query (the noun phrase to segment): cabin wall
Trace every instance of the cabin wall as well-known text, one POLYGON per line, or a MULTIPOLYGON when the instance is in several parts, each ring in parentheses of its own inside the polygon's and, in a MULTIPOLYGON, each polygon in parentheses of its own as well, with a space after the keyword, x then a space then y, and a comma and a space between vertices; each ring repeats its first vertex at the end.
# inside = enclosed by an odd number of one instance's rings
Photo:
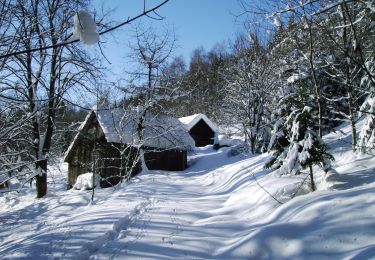
POLYGON ((140 171, 140 165, 134 162, 137 155, 137 149, 124 144, 115 144, 107 142, 96 118, 92 118, 90 123, 83 129, 78 137, 67 161, 69 163, 68 172, 68 187, 71 188, 76 182, 78 176, 85 173, 90 172, 99 173, 101 177, 100 186, 103 187, 109 187, 117 184, 124 178, 128 179, 136 174, 140 171))
MULTIPOLYGON (((81 131, 74 144, 66 160, 69 164, 68 173, 68 187, 72 187, 76 182, 78 176, 85 173, 90 172, 99 173, 101 178, 100 187, 107 187, 115 185, 124 179, 129 179, 141 171, 141 164, 137 161, 138 153, 138 149, 129 145, 114 143, 108 143, 105 138, 104 134, 96 118, 93 113, 93 117, 89 119, 89 123, 81 131)), ((173 149, 169 150, 164 150, 152 148, 146 148, 145 157, 148 168, 152 170, 162 170, 179 171, 184 170, 187 166, 187 152, 173 149)))
MULTIPOLYGON (((136 162, 137 153, 137 149, 133 147, 127 146, 120 147, 120 144, 103 143, 96 146, 97 152, 94 154, 94 147, 91 142, 83 142, 81 141, 75 150, 73 158, 69 161, 68 176, 68 184, 70 188, 74 185, 79 175, 89 172, 95 172, 99 173, 101 177, 100 186, 104 188, 118 184, 123 179, 129 179, 140 172, 141 168, 140 162, 136 162), (123 159, 121 159, 120 153, 121 149, 125 151, 123 159)), ((187 166, 187 152, 178 150, 157 150, 153 148, 146 148, 145 156, 146 164, 150 170, 183 171, 187 166)))
POLYGON ((100 187, 109 187, 117 184, 124 179, 129 179, 139 173, 141 169, 140 163, 135 161, 137 157, 137 149, 133 147, 126 145, 115 144, 109 143, 106 148, 107 149, 102 150, 99 161, 98 170, 100 172, 101 180, 100 187), (120 151, 123 151, 123 156, 121 159, 121 155, 120 151))
POLYGON ((196 147, 202 147, 207 145, 214 144, 214 140, 215 132, 207 125, 205 121, 201 119, 195 126, 190 129, 189 134, 191 135, 195 142, 196 147))
POLYGON ((179 150, 171 149, 173 150, 163 150, 147 149, 145 156, 146 163, 147 167, 151 170, 158 170, 177 171, 181 171, 187 168, 187 152, 179 150))
POLYGON ((140 172, 140 165, 134 161, 137 153, 135 148, 123 145, 107 143, 103 143, 95 147, 89 143, 85 144, 81 143, 74 152, 73 159, 69 162, 68 177, 68 184, 71 188, 75 183, 79 175, 89 172, 94 172, 99 173, 101 178, 100 184, 101 188, 110 187, 119 183, 123 178, 128 179, 140 172), (120 151, 123 150, 124 152, 123 158, 121 158, 120 151))
POLYGON ((73 152, 73 155, 68 162, 69 163, 68 170, 68 186, 71 187, 74 185, 79 175, 89 172, 92 172, 92 152, 93 148, 91 144, 89 142, 85 142, 79 141, 76 146, 76 148, 73 152))

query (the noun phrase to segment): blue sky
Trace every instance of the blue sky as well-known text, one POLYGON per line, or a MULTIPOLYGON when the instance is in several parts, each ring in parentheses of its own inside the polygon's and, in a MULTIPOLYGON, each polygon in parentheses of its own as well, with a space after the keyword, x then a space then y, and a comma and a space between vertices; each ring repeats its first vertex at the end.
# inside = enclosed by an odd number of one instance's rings
MULTIPOLYGON (((207 51, 211 49, 216 43, 221 43, 233 38, 241 27, 238 21, 236 22, 235 14, 241 13, 241 10, 237 0, 171 0, 159 10, 159 14, 167 18, 163 21, 155 21, 143 17, 142 22, 151 23, 155 28, 166 26, 173 27, 177 36, 179 48, 175 49, 174 56, 182 55, 187 63, 188 63, 193 50, 201 46, 207 51)), ((124 67, 125 59, 128 50, 126 46, 131 39, 129 36, 131 33, 131 27, 125 26, 121 30, 115 31, 112 35, 104 37, 105 44, 103 50, 107 58, 111 61, 113 70, 117 71, 124 67)), ((98 9, 103 5, 105 10, 114 9, 108 18, 112 19, 118 22, 125 20, 138 14, 143 10, 143 0, 95 0, 95 8, 98 9)), ((162 1, 160 0, 147 0, 147 5, 150 7, 162 1)))

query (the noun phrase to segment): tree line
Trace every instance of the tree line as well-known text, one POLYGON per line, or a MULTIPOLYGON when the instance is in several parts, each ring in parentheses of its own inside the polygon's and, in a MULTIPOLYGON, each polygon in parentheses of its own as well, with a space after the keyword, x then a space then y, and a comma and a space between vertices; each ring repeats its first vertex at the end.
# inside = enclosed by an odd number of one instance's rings
POLYGON ((272 157, 265 167, 277 168, 281 174, 301 174, 306 168, 310 177, 311 189, 315 189, 312 167, 318 165, 327 171, 334 159, 327 151, 327 146, 322 139, 323 134, 328 133, 340 124, 346 122, 350 125, 352 134, 351 144, 353 152, 358 151, 374 155, 375 150, 375 70, 375 7, 373 1, 267 1, 267 9, 254 6, 251 1, 241 1, 245 13, 252 17, 261 14, 259 19, 266 17, 265 23, 270 25, 263 27, 250 18, 246 20, 245 33, 239 36, 228 46, 215 48, 208 52, 201 49, 195 50, 188 68, 178 57, 165 70, 167 78, 174 78, 174 84, 180 84, 183 90, 179 99, 174 100, 169 106, 173 114, 180 115, 203 113, 214 119, 222 126, 227 125, 241 130, 252 153, 271 152, 272 157), (363 117, 364 123, 359 129, 357 123, 363 117))

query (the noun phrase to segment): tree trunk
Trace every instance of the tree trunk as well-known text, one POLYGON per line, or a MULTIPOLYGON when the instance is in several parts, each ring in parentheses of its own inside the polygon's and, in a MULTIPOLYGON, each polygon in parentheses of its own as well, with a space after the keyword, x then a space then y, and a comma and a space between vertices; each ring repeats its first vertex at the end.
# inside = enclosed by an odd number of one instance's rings
POLYGON ((98 137, 98 128, 96 128, 94 140, 94 146, 92 151, 93 157, 92 174, 93 172, 92 179, 92 186, 91 201, 93 202, 95 194, 95 175, 98 170, 97 163, 99 159, 98 152, 96 149, 96 141, 98 137))
POLYGON ((310 22, 309 24, 309 49, 310 53, 309 62, 314 84, 314 91, 316 102, 318 106, 318 133, 319 137, 322 137, 322 117, 323 119, 322 112, 322 104, 320 92, 320 87, 317 78, 315 70, 314 61, 314 56, 312 28, 312 24, 310 22))
POLYGON ((256 135, 252 136, 251 136, 250 140, 251 146, 251 150, 252 154, 255 154, 256 150, 256 135))
MULTIPOLYGON (((349 119, 351 124, 352 138, 352 150, 355 151, 356 149, 357 144, 356 133, 355 118, 353 104, 353 92, 352 81, 350 75, 350 70, 351 60, 349 52, 350 52, 351 45, 348 39, 347 29, 345 25, 343 28, 342 40, 343 38, 343 44, 344 54, 346 58, 345 69, 345 85, 347 90, 348 100, 349 119)), ((347 25, 346 13, 342 12, 343 22, 343 24, 347 25)), ((341 5, 341 10, 345 10, 346 5, 342 4, 341 5)))
POLYGON ((353 99, 350 91, 348 94, 349 116, 350 122, 351 123, 352 141, 352 150, 355 151, 356 149, 357 143, 356 130, 355 119, 353 105, 353 99))
POLYGON ((41 198, 45 196, 47 193, 47 159, 45 159, 36 163, 36 169, 40 171, 40 174, 35 177, 36 179, 37 198, 41 198))
POLYGON ((148 171, 148 168, 145 161, 145 155, 144 138, 145 121, 146 119, 147 110, 144 110, 141 117, 138 122, 137 130, 139 141, 139 159, 141 163, 141 167, 143 171, 148 171))
POLYGON ((314 178, 313 173, 312 165, 310 163, 309 167, 310 171, 309 176, 310 174, 310 185, 312 186, 310 186, 312 191, 315 191, 316 189, 314 178))
POLYGON ((148 169, 145 158, 145 153, 143 148, 140 148, 140 155, 139 159, 141 163, 142 170, 144 171, 148 171, 148 169))
POLYGON ((93 183, 92 189, 91 200, 93 203, 95 192, 95 182, 96 184, 95 177, 95 172, 94 170, 92 177, 92 185, 93 183))

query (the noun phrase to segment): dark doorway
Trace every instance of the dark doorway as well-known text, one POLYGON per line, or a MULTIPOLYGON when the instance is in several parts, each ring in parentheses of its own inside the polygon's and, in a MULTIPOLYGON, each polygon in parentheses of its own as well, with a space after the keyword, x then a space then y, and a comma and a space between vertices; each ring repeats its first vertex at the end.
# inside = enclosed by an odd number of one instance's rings
POLYGON ((215 143, 214 142, 214 137, 215 133, 214 132, 207 124, 202 118, 189 132, 192 137, 195 141, 195 143, 196 147, 200 147, 215 143))

